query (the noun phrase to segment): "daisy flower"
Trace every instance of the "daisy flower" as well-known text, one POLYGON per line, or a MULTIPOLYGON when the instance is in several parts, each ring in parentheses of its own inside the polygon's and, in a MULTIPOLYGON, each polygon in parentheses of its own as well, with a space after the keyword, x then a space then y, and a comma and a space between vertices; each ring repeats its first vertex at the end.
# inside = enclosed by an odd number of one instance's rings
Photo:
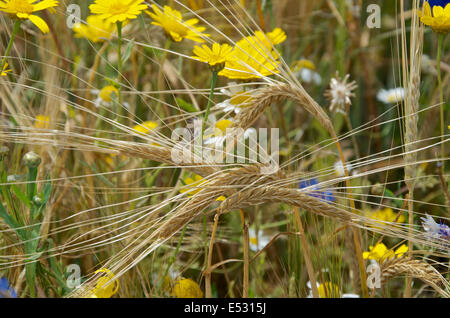
POLYGON ((244 90, 242 86, 238 86, 236 82, 230 82, 229 87, 225 89, 221 89, 220 91, 223 95, 231 97, 222 102, 217 104, 216 107, 223 108, 223 111, 226 112, 234 111, 237 115, 241 110, 243 108, 250 106, 253 100, 251 93, 244 90))
POLYGON ((156 5, 152 4, 153 12, 147 11, 145 12, 154 20, 152 24, 162 27, 166 33, 172 40, 176 42, 180 42, 184 39, 188 39, 197 42, 201 43, 205 42, 201 37, 206 37, 210 35, 202 33, 207 29, 204 27, 200 27, 194 26, 199 23, 198 19, 191 19, 184 21, 182 16, 180 12, 165 5, 162 12, 156 5))
POLYGON ((270 237, 264 235, 263 231, 259 229, 257 233, 256 232, 253 228, 249 228, 249 241, 250 249, 255 252, 257 252, 266 246, 270 241, 270 237))
POLYGON ((405 93, 404 88, 400 87, 398 88, 391 89, 385 90, 387 89, 382 89, 378 92, 377 97, 378 100, 386 104, 395 104, 400 102, 403 101, 405 93))
POLYGON ((313 83, 316 85, 320 85, 322 81, 320 74, 316 72, 316 68, 315 64, 311 61, 306 59, 302 59, 295 62, 292 68, 292 72, 293 71, 295 76, 303 82, 307 83, 308 84, 313 83))
POLYGON ((104 19, 103 19, 96 15, 89 15, 86 20, 86 24, 78 23, 74 24, 73 30, 75 33, 75 37, 80 38, 85 38, 95 43, 102 42, 109 39, 114 31, 117 25, 111 23, 104 19))
POLYGON ((450 32, 450 0, 425 0, 423 7, 423 12, 420 12, 420 18, 422 22, 426 25, 431 27, 434 32, 444 34, 450 32))
POLYGON ((107 22, 113 24, 117 22, 126 22, 135 18, 142 13, 142 11, 148 8, 147 4, 143 3, 146 0, 95 0, 95 2, 89 6, 91 13, 97 15, 99 19, 103 19, 107 22))
POLYGON ((5 61, 5 65, 4 65, 2 70, 0 76, 6 76, 8 72, 11 72, 11 69, 7 69, 8 65, 7 61, 6 63, 5 61))
POLYGON ((58 5, 58 1, 54 0, 43 0, 37 3, 36 4, 36 0, 0 0, 0 11, 7 13, 13 17, 22 20, 29 20, 40 29, 44 33, 49 33, 49 28, 47 24, 43 19, 38 16, 33 14, 34 12, 43 10, 55 7, 58 5))

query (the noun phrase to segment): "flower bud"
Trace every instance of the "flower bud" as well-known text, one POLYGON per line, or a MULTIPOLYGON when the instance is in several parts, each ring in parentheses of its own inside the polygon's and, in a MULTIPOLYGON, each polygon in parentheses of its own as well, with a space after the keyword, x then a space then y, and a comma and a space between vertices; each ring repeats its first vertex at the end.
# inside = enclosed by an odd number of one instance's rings
POLYGON ((29 168, 36 168, 40 165, 41 161, 41 157, 37 154, 36 153, 31 151, 31 152, 26 153, 23 158, 23 161, 25 165, 29 168))

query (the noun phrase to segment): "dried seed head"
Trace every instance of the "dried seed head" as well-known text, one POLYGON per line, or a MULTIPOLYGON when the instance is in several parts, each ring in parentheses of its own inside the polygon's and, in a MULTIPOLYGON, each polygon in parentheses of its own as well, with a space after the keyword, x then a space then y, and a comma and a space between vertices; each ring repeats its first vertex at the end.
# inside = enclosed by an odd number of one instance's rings
POLYGON ((331 102, 330 109, 331 112, 338 112, 347 113, 348 109, 351 105, 351 97, 355 96, 353 92, 357 87, 355 80, 349 83, 347 82, 350 76, 348 73, 342 80, 336 73, 336 77, 331 79, 330 88, 326 91, 325 95, 330 102, 331 102))

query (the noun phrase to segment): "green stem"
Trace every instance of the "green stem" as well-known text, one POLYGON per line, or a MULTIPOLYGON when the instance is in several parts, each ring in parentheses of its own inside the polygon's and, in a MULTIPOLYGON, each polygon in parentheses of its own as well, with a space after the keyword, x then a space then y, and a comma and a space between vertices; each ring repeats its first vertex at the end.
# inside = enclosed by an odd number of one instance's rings
POLYGON ((218 72, 213 70, 212 75, 211 88, 207 106, 206 109, 206 111, 203 119, 201 135, 201 141, 203 141, 203 136, 206 125, 206 123, 208 119, 213 98, 218 76, 218 72))
POLYGON ((122 122, 121 118, 122 116, 122 100, 121 87, 122 67, 122 55, 121 51, 122 43, 122 22, 118 21, 117 23, 118 41, 118 75, 117 79, 118 85, 118 112, 119 122, 122 122))
POLYGON ((445 109, 442 84, 441 71, 441 58, 444 35, 445 34, 439 34, 438 41, 437 63, 438 82, 440 94, 440 111, 441 133, 441 155, 443 159, 445 155, 444 136, 444 107, 445 109))
POLYGON ((175 251, 173 256, 169 259, 168 265, 161 279, 159 284, 158 289, 162 287, 164 281, 172 265, 175 261, 177 255, 181 246, 188 224, 186 224, 183 229, 180 237, 175 251))
POLYGON ((16 36, 20 28, 20 26, 22 22, 22 20, 17 19, 14 24, 13 30, 7 47, 5 53, 4 57, 2 60, 0 67, 0 71, 3 71, 3 69, 6 63, 8 57, 12 48, 13 43, 16 36))

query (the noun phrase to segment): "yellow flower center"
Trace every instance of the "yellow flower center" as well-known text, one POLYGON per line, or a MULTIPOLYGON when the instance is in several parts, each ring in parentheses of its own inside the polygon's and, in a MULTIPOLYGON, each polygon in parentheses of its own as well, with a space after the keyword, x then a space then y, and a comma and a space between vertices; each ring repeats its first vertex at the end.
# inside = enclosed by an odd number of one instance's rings
POLYGON ((33 11, 33 5, 32 5, 26 0, 13 0, 9 3, 11 10, 18 12, 17 13, 31 14, 33 11))
POLYGON ((118 15, 127 13, 129 9, 129 7, 128 5, 124 5, 122 2, 118 1, 114 2, 116 3, 111 4, 110 9, 110 13, 113 15, 118 15))

